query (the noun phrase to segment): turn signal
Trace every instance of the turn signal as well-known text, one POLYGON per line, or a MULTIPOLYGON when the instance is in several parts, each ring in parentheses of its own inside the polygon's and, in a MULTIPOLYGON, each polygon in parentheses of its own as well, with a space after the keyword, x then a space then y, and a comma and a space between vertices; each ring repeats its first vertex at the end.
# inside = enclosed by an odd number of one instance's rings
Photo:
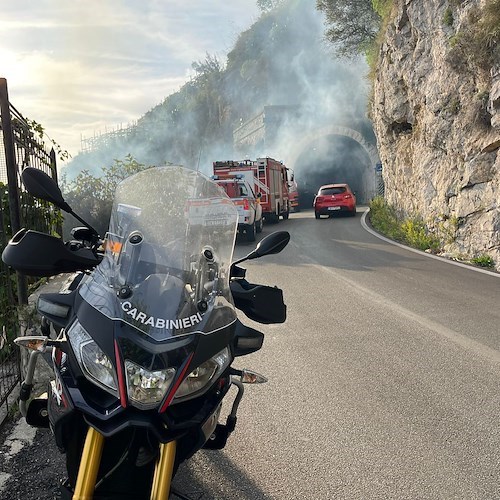
POLYGON ((36 351, 44 352, 46 348, 47 340, 48 342, 48 337, 44 336, 26 336, 22 337, 15 338, 14 343, 19 346, 36 351))
POLYGON ((243 369, 241 372, 241 381, 244 383, 252 384, 259 383, 265 383, 269 380, 267 378, 260 374, 251 370, 243 369))

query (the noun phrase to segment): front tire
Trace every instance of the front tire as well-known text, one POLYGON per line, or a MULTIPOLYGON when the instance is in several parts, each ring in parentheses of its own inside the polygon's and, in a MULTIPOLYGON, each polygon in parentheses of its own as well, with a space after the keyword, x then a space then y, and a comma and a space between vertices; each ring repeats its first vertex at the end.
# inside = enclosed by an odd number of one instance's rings
POLYGON ((320 219, 320 214, 317 212, 315 212, 315 217, 316 219, 320 219))

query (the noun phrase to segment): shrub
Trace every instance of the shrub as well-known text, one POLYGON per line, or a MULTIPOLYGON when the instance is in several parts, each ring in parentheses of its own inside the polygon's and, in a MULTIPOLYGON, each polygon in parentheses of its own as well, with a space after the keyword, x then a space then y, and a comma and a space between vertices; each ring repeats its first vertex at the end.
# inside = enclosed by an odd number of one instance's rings
POLYGON ((402 218, 398 217, 395 208, 388 204, 383 197, 375 197, 370 204, 370 219, 371 223, 376 230, 390 238, 403 243, 414 248, 425 250, 437 251, 441 247, 439 238, 429 233, 423 220, 418 217, 402 218))
POLYGON ((463 69, 464 66, 472 66, 487 71, 498 62, 500 55, 500 0, 490 0, 481 8, 475 8, 470 11, 468 18, 468 24, 465 26, 450 39, 450 45, 451 49, 448 58, 449 63, 457 70, 463 69))
POLYGON ((494 268, 495 262, 494 264, 494 260, 487 254, 483 254, 471 259, 472 263, 481 267, 490 268, 494 268))
POLYGON ((383 197, 379 196, 373 199, 370 203, 370 221, 374 228, 383 234, 397 241, 403 241, 403 236, 395 209, 387 203, 383 197))
POLYGON ((437 238, 429 233, 423 220, 419 218, 408 218, 400 225, 404 235, 404 241, 410 246, 422 250, 429 250, 435 251, 440 248, 440 243, 437 238))
POLYGON ((443 17, 443 21, 445 25, 450 26, 452 26, 454 21, 453 14, 451 8, 448 7, 445 12, 443 17))

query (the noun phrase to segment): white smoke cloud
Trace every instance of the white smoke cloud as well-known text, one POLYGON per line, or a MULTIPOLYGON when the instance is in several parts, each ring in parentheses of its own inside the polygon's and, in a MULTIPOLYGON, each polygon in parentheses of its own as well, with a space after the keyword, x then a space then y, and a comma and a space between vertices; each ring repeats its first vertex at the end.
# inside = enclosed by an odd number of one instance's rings
POLYGON ((259 14, 254 0, 213 0, 209 2, 202 0, 179 0, 138 2, 134 0, 93 0, 66 2, 55 0, 41 0, 37 2, 20 1, 3 3, 0 23, 3 39, 0 55, 0 76, 7 78, 10 99, 22 114, 43 124, 50 136, 73 155, 79 151, 81 134, 88 136, 116 125, 132 123, 168 95, 178 90, 190 76, 192 62, 203 58, 206 53, 225 54, 234 43, 239 33, 250 25, 259 14))

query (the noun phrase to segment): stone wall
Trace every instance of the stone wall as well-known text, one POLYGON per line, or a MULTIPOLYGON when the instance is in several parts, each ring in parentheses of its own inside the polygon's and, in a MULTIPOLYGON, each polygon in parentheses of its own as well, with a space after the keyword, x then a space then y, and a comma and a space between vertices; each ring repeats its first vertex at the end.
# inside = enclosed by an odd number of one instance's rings
POLYGON ((492 257, 500 271, 500 66, 486 69, 478 67, 459 51, 459 34, 467 31, 471 21, 470 12, 483 6, 486 0, 466 0, 460 3, 443 0, 395 0, 396 6, 382 46, 376 76, 372 111, 384 176, 386 199, 405 215, 421 215, 430 229, 438 233, 446 243, 445 252, 469 258, 486 254, 492 257))

